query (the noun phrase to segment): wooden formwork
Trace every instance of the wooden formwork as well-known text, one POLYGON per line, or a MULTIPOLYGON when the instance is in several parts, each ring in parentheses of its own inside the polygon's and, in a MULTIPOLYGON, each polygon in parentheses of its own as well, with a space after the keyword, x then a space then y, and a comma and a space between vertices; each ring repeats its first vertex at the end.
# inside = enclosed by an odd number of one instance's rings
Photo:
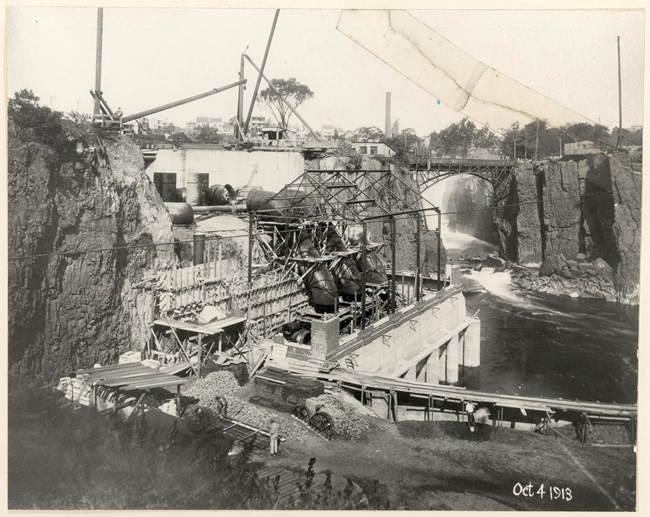
POLYGON ((227 314, 234 310, 247 317, 249 321, 249 329, 259 336, 271 337, 278 331, 282 324, 290 321, 297 310, 305 308, 308 304, 308 299, 303 287, 292 277, 282 277, 277 273, 270 273, 261 277, 255 281, 250 289, 244 279, 224 279, 220 266, 208 263, 198 265, 157 272, 153 281, 157 292, 153 317, 171 313, 178 315, 188 314, 206 305, 213 306, 227 314))

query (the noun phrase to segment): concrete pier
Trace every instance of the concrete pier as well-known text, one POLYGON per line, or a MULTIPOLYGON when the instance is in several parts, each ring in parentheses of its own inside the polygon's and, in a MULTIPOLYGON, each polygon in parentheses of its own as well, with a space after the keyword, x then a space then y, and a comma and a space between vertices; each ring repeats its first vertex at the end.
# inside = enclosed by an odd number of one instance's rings
POLYGON ((348 355, 354 356, 355 370, 367 373, 372 373, 418 382, 454 384, 459 381, 459 366, 479 365, 480 359, 480 323, 466 315, 464 297, 458 289, 450 286, 443 291, 425 296, 422 300, 391 315, 350 336, 342 338, 336 350, 328 349, 327 360, 342 360, 348 355))
POLYGON ((458 382, 459 378, 458 370, 459 362, 459 343, 458 334, 455 334, 449 341, 447 344, 446 361, 445 368, 446 366, 446 374, 444 380, 446 384, 454 384, 458 382))
POLYGON ((468 327, 462 334, 460 345, 460 364, 465 367, 476 367, 480 366, 480 320, 473 320, 468 327))

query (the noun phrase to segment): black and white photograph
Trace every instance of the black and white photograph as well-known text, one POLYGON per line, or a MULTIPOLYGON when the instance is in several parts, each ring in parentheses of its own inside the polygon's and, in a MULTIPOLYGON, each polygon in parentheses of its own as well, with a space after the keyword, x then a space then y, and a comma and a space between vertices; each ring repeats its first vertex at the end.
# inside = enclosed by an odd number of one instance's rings
POLYGON ((642 191, 646 9, 611 1, 605 5, 532 6, 391 4, 165 4, 8 5, 4 8, 6 177, 3 183, 6 327, 6 509, 11 511, 238 510, 526 511, 641 512, 639 396, 639 338, 644 336, 641 297, 642 191))

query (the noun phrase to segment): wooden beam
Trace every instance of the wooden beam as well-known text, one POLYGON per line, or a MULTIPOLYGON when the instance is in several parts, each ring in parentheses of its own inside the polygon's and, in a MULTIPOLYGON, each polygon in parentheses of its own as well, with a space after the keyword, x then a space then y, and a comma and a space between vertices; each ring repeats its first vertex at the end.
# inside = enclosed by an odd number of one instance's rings
POLYGON ((189 356, 185 350, 177 334, 171 324, 171 323, 167 317, 165 315, 165 320, 166 320, 169 327, 176 340, 178 343, 180 351, 181 351, 185 358, 190 364, 190 366, 194 373, 198 376, 198 374, 197 370, 193 365, 191 361, 189 356))

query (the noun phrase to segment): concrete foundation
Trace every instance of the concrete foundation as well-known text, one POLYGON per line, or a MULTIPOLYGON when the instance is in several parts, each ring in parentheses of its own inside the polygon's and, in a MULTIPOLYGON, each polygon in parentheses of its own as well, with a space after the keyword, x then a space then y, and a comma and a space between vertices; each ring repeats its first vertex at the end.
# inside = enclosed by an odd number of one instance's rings
POLYGON ((353 356, 358 371, 435 384, 440 382, 451 384, 458 383, 461 357, 468 347, 472 364, 477 363, 476 355, 481 352, 475 348, 480 346, 480 327, 474 324, 475 320, 467 317, 465 311, 465 301, 461 292, 453 287, 426 297, 416 304, 401 309, 394 314, 375 323, 366 329, 341 340, 338 351, 328 358, 336 360, 343 359, 347 356, 353 356), (461 354, 461 341, 463 350, 461 354))

